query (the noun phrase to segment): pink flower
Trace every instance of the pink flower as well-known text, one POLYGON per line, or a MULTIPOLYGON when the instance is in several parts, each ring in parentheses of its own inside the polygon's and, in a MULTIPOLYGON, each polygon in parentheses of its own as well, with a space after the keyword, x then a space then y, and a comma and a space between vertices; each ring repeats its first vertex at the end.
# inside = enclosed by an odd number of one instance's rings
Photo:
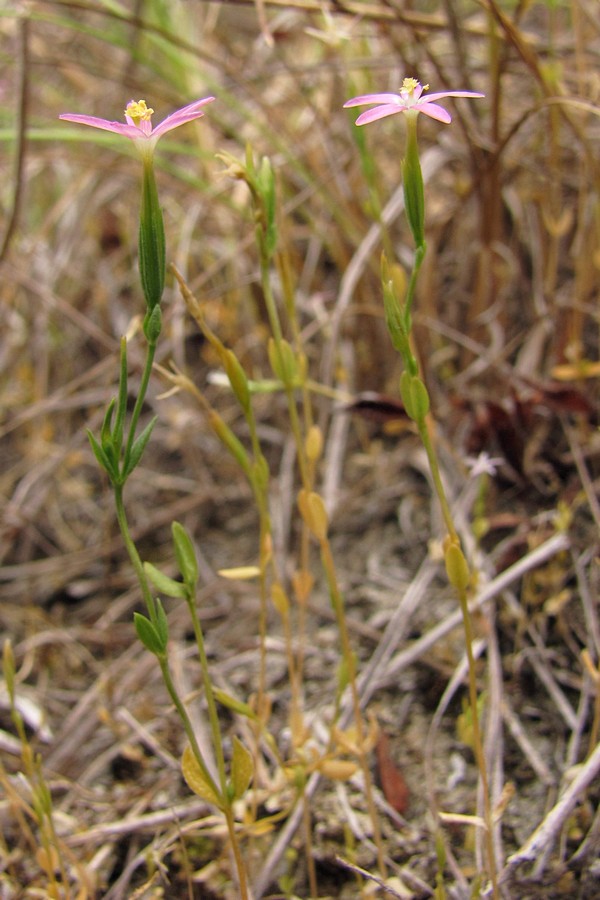
POLYGON ((415 78, 404 78, 400 94, 386 93, 372 94, 356 97, 349 100, 344 104, 344 108, 373 104, 377 104, 374 108, 361 113, 356 121, 356 125, 363 125, 394 114, 402 112, 410 114, 424 113, 434 119, 447 124, 451 122, 451 115, 434 101, 447 97, 463 97, 482 98, 485 94, 468 91, 453 91, 433 93, 422 97, 423 92, 428 90, 428 85, 422 86, 415 78))
POLYGON ((186 123, 194 120, 204 115, 202 107, 216 99, 211 96, 194 102, 178 110, 166 118, 153 129, 151 119, 154 110, 148 107, 145 100, 136 101, 132 100, 128 103, 124 114, 127 123, 111 121, 87 115, 73 114, 63 114, 58 117, 63 120, 86 125, 122 135, 132 140, 143 155, 151 155, 158 140, 166 133, 186 123))

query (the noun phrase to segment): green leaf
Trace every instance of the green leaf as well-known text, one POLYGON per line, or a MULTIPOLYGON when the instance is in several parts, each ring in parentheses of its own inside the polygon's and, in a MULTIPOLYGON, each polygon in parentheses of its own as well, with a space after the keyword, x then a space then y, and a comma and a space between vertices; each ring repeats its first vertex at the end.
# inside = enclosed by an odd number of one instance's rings
POLYGON ((191 539, 182 525, 177 522, 172 522, 172 534, 177 562, 185 583, 188 588, 195 588, 199 575, 197 559, 193 544, 191 539))
POLYGON ((106 447, 108 444, 113 445, 112 426, 112 419, 117 399, 113 398, 108 405, 101 428, 100 435, 102 447, 106 447))
POLYGON ((127 478, 139 463, 150 437, 158 417, 156 415, 148 424, 134 442, 131 449, 128 459, 126 460, 123 472, 123 479, 127 478))
POLYGON ((87 430, 88 439, 97 461, 101 468, 106 472, 113 483, 118 479, 118 473, 113 462, 109 458, 94 436, 91 431, 87 430))
POLYGON ((162 641, 160 634, 150 620, 145 616, 135 611, 134 616, 134 624, 138 637, 144 646, 151 652, 156 655, 160 655, 164 654, 166 643, 162 641))
POLYGON ((175 580, 165 574, 148 562, 144 562, 144 569, 148 578, 157 589, 159 591, 166 596, 179 599, 186 599, 188 595, 188 591, 185 584, 175 580))
POLYGON ((233 789, 233 799, 238 800, 245 794, 252 780, 254 772, 254 764, 252 756, 250 752, 238 738, 234 736, 231 769, 231 782, 233 789))
POLYGON ((216 791, 212 783, 208 781, 190 746, 186 745, 182 755, 181 768, 183 776, 189 788, 197 795, 219 809, 223 809, 223 803, 221 798, 216 791))

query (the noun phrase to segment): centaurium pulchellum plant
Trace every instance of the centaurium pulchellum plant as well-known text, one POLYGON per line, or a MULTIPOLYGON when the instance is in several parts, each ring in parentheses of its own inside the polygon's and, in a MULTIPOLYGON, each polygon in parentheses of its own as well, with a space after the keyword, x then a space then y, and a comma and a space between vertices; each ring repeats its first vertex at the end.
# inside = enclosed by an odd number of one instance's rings
POLYGON ((154 153, 157 142, 165 134, 204 115, 204 106, 215 99, 207 96, 179 109, 153 128, 152 121, 153 109, 143 100, 130 100, 124 112, 125 122, 111 121, 83 114, 62 114, 59 118, 65 121, 86 125, 120 135, 132 141, 141 159, 143 168, 139 232, 139 260, 140 278, 146 302, 143 330, 147 341, 147 354, 140 385, 128 427, 126 421, 128 368, 126 338, 121 339, 120 377, 118 397, 109 404, 102 427, 99 440, 88 432, 91 445, 98 462, 106 472, 114 489, 119 522, 124 540, 140 581, 150 619, 136 615, 136 628, 141 639, 152 652, 164 653, 166 648, 166 619, 160 603, 155 602, 149 589, 141 561, 130 538, 122 497, 124 484, 140 461, 155 423, 153 419, 137 436, 137 428, 147 389, 161 327, 161 301, 165 285, 166 255, 164 226, 154 171, 154 153))
POLYGON ((492 832, 493 822, 485 760, 479 724, 472 625, 468 605, 468 590, 471 579, 470 569, 462 550, 441 478, 438 461, 428 422, 430 411, 429 393, 421 375, 418 361, 412 349, 412 308, 418 275, 426 252, 425 231, 425 199, 417 136, 417 120, 421 113, 445 124, 452 122, 451 114, 436 102, 444 98, 483 98, 483 94, 470 91, 451 91, 424 93, 429 89, 414 78, 405 78, 399 93, 375 93, 355 97, 345 102, 344 107, 373 106, 358 116, 356 125, 361 126, 402 112, 406 125, 406 146, 401 168, 406 215, 415 243, 413 267, 404 296, 400 295, 388 262, 384 257, 382 265, 382 282, 386 323, 393 344, 403 360, 404 368, 400 380, 400 393, 407 414, 415 423, 427 454, 431 474, 440 505, 447 534, 444 544, 445 565, 449 581, 457 592, 462 613, 469 673, 469 699, 473 723, 473 745, 482 784, 486 832, 485 839, 489 875, 494 898, 499 898, 492 832))
POLYGON ((236 866, 240 896, 244 900, 248 897, 247 877, 236 833, 233 805, 245 792, 252 778, 253 767, 251 755, 238 739, 234 739, 229 779, 227 776, 215 698, 209 675, 203 637, 196 608, 198 569, 192 542, 182 526, 174 521, 172 530, 175 553, 182 581, 171 579, 141 559, 131 536, 123 501, 125 483, 140 461, 154 426, 154 419, 137 435, 137 428, 147 390, 161 327, 161 301, 165 286, 166 264, 165 232, 154 172, 154 150, 159 139, 174 129, 203 116, 205 106, 216 98, 207 96, 179 109, 153 128, 152 121, 153 109, 143 100, 129 102, 125 110, 125 123, 79 114, 62 114, 60 119, 115 133, 131 140, 139 154, 143 167, 139 233, 139 262, 140 278, 146 304, 143 329, 147 344, 146 360, 133 411, 127 425, 128 368, 126 338, 121 339, 120 375, 118 395, 110 404, 105 415, 99 439, 88 433, 92 448, 99 464, 106 472, 113 486, 117 516, 122 536, 141 588, 148 615, 133 613, 136 631, 144 646, 156 656, 167 689, 183 724, 189 743, 183 754, 182 770, 190 788, 224 812, 236 866), (216 776, 211 773, 198 744, 189 716, 172 679, 168 662, 168 623, 161 601, 153 596, 151 584, 167 596, 185 600, 191 615, 199 652, 217 767, 216 776))

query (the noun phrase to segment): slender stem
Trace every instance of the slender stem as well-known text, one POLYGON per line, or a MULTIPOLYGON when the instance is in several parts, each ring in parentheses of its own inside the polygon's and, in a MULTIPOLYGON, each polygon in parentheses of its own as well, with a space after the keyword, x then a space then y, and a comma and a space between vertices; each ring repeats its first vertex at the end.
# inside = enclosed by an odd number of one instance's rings
POLYGON ((347 670, 352 699, 357 738, 356 742, 359 750, 359 759, 364 779, 365 795, 375 843, 377 850, 378 867, 382 878, 386 878, 386 869, 380 824, 373 796, 372 779, 364 747, 365 733, 356 678, 356 664, 349 637, 343 599, 337 580, 335 566, 328 539, 325 537, 320 541, 321 555, 340 636, 342 653, 347 670))
MULTIPOLYGON (((493 821, 485 756, 483 748, 479 719, 475 661, 472 648, 473 642, 473 631, 466 590, 456 588, 462 615, 468 666, 468 685, 473 734, 473 748, 482 788, 484 810, 486 854, 488 858, 489 873, 494 897, 498 896, 497 876, 493 840, 493 821)), ((431 473, 449 538, 458 543, 458 537, 447 498, 441 478, 437 457, 427 425, 426 417, 417 420, 418 430, 428 458, 431 473)))
POLYGON ((154 623, 156 620, 156 605, 149 586, 143 566, 143 564, 131 535, 123 500, 123 490, 124 486, 121 484, 115 484, 114 489, 115 504, 117 519, 124 544, 133 567, 142 592, 143 598, 147 608, 150 619, 154 623))
POLYGON ((203 634, 197 611, 196 605, 193 597, 188 600, 188 607, 193 624, 195 639, 198 649, 202 673, 203 683, 207 704, 210 725, 217 764, 220 788, 220 792, 223 798, 226 798, 227 786, 225 765, 221 733, 216 704, 214 697, 206 653, 203 634))
MULTIPOLYGON (((151 622, 156 623, 156 605, 144 570, 143 564, 131 535, 123 501, 123 485, 116 485, 114 489, 117 516, 122 538, 138 580, 151 622)), ((195 757, 205 779, 218 797, 222 794, 215 783, 206 765, 196 738, 190 718, 184 705, 179 696, 169 670, 166 654, 156 654, 166 688, 182 722, 187 737, 195 757)))
POLYGON ((138 423, 146 396, 156 350, 156 343, 149 342, 147 346, 146 358, 143 371, 142 376, 130 422, 128 436, 123 459, 123 469, 126 470, 132 448, 134 442, 138 423))
POLYGON ((216 796, 223 800, 222 795, 209 770, 206 764, 195 734, 192 724, 186 709, 180 698, 176 687, 171 676, 166 656, 157 656, 163 679, 170 697, 181 720, 188 740, 196 761, 200 767, 203 777, 216 796))
POLYGON ((413 262, 413 266, 407 287, 404 308, 404 323, 408 334, 411 330, 411 323, 410 316, 415 293, 418 276, 426 253, 426 244, 424 243, 416 248, 413 262))
POLYGON ((468 682, 473 734, 473 747, 482 788, 485 829, 485 846, 488 859, 489 873, 494 898, 499 898, 499 894, 493 836, 493 820, 487 773, 487 768, 480 727, 478 707, 478 695, 476 677, 475 658, 473 654, 473 633, 471 615, 469 611, 466 590, 457 590, 462 615, 468 665, 468 682))
MULTIPOLYGON (((493 836, 493 820, 486 763, 482 740, 478 710, 478 697, 475 662, 473 651, 473 631, 471 617, 469 612, 466 588, 455 585, 462 615, 468 666, 468 687, 473 733, 473 748, 482 788, 485 829, 485 846, 493 897, 497 899, 499 894, 493 836)), ((442 480, 436 451, 429 431, 428 416, 419 416, 414 419, 427 456, 430 470, 449 540, 460 547, 460 543, 442 480)), ((413 265, 403 308, 403 324, 407 339, 410 340, 412 332, 411 309, 416 287, 417 279, 426 251, 426 244, 422 242, 416 247, 413 265)), ((419 376, 419 363, 408 348, 402 355, 407 371, 413 376, 419 376)))
POLYGON ((230 804, 227 804, 224 809, 227 828, 230 839, 238 877, 238 883, 240 895, 240 900, 249 900, 248 887, 246 869, 242 856, 236 832, 234 816, 230 804))
POLYGON ((423 417, 416 422, 420 437, 427 455, 430 470, 436 492, 447 532, 452 540, 457 541, 458 539, 451 511, 442 482, 437 456, 430 435, 426 417, 423 417))
POLYGON ((261 285, 269 319, 271 329, 276 345, 282 341, 283 337, 280 321, 274 297, 272 292, 270 280, 270 261, 267 255, 261 248, 261 261, 260 265, 261 271, 261 285))

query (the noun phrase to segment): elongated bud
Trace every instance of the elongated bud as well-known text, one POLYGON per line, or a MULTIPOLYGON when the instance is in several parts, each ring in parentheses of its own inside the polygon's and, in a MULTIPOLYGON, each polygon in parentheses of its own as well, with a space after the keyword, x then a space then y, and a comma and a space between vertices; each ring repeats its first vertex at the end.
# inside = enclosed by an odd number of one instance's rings
POLYGON ((151 344, 156 344, 160 335, 162 324, 162 316, 160 307, 157 303, 153 308, 149 308, 144 318, 143 327, 144 334, 147 340, 151 344))
POLYGON ((250 394, 247 377, 239 361, 233 352, 229 349, 225 349, 222 354, 222 361, 232 389, 238 400, 244 412, 248 413, 250 409, 250 394))
POLYGON ((277 344, 274 339, 270 338, 268 346, 268 355, 272 370, 276 377, 283 383, 285 387, 290 388, 296 384, 298 372, 296 356, 292 347, 287 341, 282 339, 277 344))
POLYGON ((307 457, 311 462, 315 462, 319 460, 321 456, 323 448, 323 436, 320 428, 316 425, 312 425, 308 431, 305 442, 305 450, 307 457))
POLYGON ((328 524, 328 518, 324 502, 320 495, 315 492, 310 492, 303 489, 298 492, 298 506, 302 517, 309 529, 319 541, 325 540, 327 536, 328 524))
POLYGON ((159 304, 164 290, 166 265, 166 251, 163 218, 159 203, 153 166, 151 158, 145 158, 143 169, 142 199, 140 216, 139 239, 139 263, 141 282, 149 311, 159 304))
POLYGON ((459 545, 455 542, 449 542, 444 551, 445 564, 448 580, 455 589, 462 592, 467 589, 470 581, 470 570, 466 559, 459 545))

